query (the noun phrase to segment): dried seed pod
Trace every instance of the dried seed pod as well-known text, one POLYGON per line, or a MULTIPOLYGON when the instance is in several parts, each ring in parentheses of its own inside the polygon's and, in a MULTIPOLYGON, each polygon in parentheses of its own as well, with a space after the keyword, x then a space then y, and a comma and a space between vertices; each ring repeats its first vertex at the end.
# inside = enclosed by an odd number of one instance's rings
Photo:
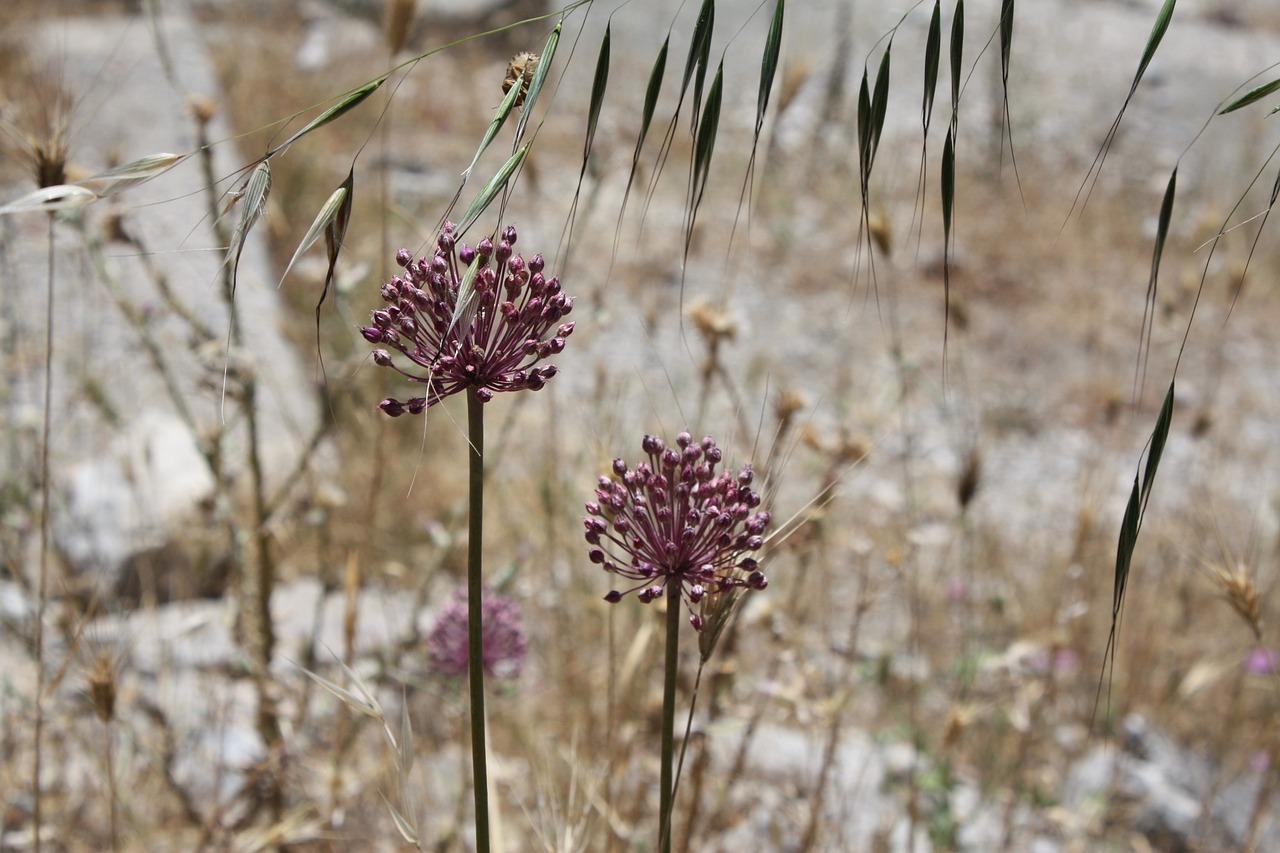
POLYGON ((521 88, 516 100, 516 106, 522 106, 528 94, 530 83, 536 71, 539 60, 538 54, 527 51, 522 51, 514 56, 508 66, 506 76, 503 82, 502 89, 504 94, 509 93, 512 87, 518 84, 521 88))

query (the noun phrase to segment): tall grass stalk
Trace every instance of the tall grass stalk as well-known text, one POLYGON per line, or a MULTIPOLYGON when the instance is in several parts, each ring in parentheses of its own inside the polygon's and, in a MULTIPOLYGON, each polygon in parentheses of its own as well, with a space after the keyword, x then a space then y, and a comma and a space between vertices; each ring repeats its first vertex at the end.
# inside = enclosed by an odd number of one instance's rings
POLYGON ((41 852, 42 796, 40 781, 42 761, 44 671, 44 618, 48 595, 49 516, 50 471, 49 454, 51 426, 52 374, 54 338, 55 227, 54 213, 49 213, 47 223, 46 341, 44 367, 44 394, 41 433, 40 472, 41 492, 40 539, 35 630, 36 674, 33 742, 34 750, 32 771, 33 805, 32 820, 33 848, 36 853, 41 852))

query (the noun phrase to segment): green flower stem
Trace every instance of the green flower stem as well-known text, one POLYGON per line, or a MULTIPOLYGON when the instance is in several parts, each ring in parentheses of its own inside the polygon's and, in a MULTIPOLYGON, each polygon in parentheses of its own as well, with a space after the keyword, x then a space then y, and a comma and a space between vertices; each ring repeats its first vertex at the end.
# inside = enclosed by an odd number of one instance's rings
POLYGON ((680 584, 671 578, 666 585, 667 609, 665 668, 661 754, 659 850, 663 853, 671 853, 671 820, 673 808, 673 772, 675 705, 677 684, 678 642, 681 618, 680 595, 680 584))
POLYGON ((482 616, 482 547, 484 468, 483 453, 484 445, 483 406, 476 394, 476 388, 472 386, 467 389, 468 419, 468 436, 470 445, 468 571, 468 618, 470 718, 473 763, 476 847, 477 853, 490 853, 485 726, 482 616))

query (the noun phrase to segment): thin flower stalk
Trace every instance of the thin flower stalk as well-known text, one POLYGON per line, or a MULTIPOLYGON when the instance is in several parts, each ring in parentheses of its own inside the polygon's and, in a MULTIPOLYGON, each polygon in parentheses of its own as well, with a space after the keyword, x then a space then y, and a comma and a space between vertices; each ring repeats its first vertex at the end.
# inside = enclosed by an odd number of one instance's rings
POLYGON ((425 394, 403 401, 388 397, 378 405, 386 415, 420 414, 455 393, 467 392, 469 460, 469 526, 467 602, 467 651, 475 815, 476 851, 489 853, 490 839, 484 696, 485 661, 483 575, 484 436, 483 407, 499 391, 540 390, 558 369, 541 361, 562 351, 575 324, 561 321, 572 310, 573 300, 562 292, 558 277, 544 277, 544 258, 536 253, 527 261, 512 250, 518 236, 515 227, 505 227, 497 241, 486 236, 473 247, 459 241, 456 226, 447 222, 438 236, 433 256, 414 259, 406 248, 397 252, 396 261, 403 271, 380 288, 386 307, 373 311, 371 323, 360 332, 374 346, 373 361, 425 387, 425 394))
MULTIPOLYGON (((667 608, 660 784, 659 851, 670 853, 671 823, 674 786, 674 734, 679 632, 682 602, 695 632, 707 627, 708 604, 721 594, 766 589, 768 582, 753 554, 764 546, 763 534, 772 517, 759 509, 761 498, 751 487, 754 477, 751 467, 715 473, 724 456, 710 436, 696 443, 688 432, 681 432, 672 448, 653 435, 645 436, 641 446, 648 459, 631 468, 620 458, 613 461, 613 477, 599 477, 595 501, 586 503, 585 537, 590 546, 589 559, 606 571, 638 583, 625 590, 611 590, 604 599, 615 604, 632 592, 644 604, 665 596, 667 608)), ((711 631, 717 635, 724 625, 711 624, 711 631)))

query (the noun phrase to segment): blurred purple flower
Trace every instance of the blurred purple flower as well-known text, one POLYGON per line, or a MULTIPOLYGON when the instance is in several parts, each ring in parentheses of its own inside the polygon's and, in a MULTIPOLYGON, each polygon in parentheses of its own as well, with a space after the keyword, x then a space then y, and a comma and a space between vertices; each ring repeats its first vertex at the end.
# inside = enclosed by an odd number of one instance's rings
POLYGON ((456 241, 453 223, 446 223, 437 240, 435 255, 414 260, 407 248, 397 251, 396 260, 404 272, 382 286, 381 295, 388 306, 372 312, 371 324, 360 331, 368 342, 395 350, 418 369, 398 367, 387 349, 374 349, 373 361, 427 387, 425 395, 402 401, 388 398, 378 406, 388 415, 415 414, 468 387, 476 387, 480 402, 488 402, 495 392, 542 388, 557 372, 555 365, 535 366, 545 358, 560 353, 575 324, 559 322, 572 310, 572 299, 563 294, 558 278, 543 276, 544 259, 536 253, 527 262, 511 248, 517 239, 516 228, 507 226, 497 243, 486 236, 474 247, 456 241), (463 304, 459 310, 460 291, 464 291, 463 304))
POLYGON ((1248 652, 1245 658, 1244 665, 1246 672, 1257 675, 1269 675, 1280 671, 1280 654, 1276 650, 1263 647, 1255 647, 1248 652))
MULTIPOLYGON (((527 640, 517 602, 513 598, 485 591, 482 600, 483 667, 486 675, 500 679, 515 679, 520 675, 527 650, 527 640)), ((433 669, 449 677, 463 677, 468 673, 469 652, 467 591, 461 587, 440 612, 427 641, 429 663, 433 669)))
POLYGON ((614 604, 633 591, 643 604, 665 595, 668 583, 677 583, 694 628, 701 631, 704 619, 691 608, 708 596, 735 588, 764 589, 768 583, 755 558, 746 555, 763 547, 763 532, 771 520, 769 512, 755 512, 762 500, 750 487, 754 475, 750 466, 745 466, 736 474, 714 472, 723 455, 710 436, 696 444, 687 431, 677 437, 677 448, 669 448, 656 436, 646 435, 641 445, 648 458, 631 470, 621 458, 613 460, 613 478, 601 476, 596 490, 597 502, 586 503, 585 538, 590 545, 589 559, 607 571, 640 583, 628 590, 610 592, 604 599, 614 604))

